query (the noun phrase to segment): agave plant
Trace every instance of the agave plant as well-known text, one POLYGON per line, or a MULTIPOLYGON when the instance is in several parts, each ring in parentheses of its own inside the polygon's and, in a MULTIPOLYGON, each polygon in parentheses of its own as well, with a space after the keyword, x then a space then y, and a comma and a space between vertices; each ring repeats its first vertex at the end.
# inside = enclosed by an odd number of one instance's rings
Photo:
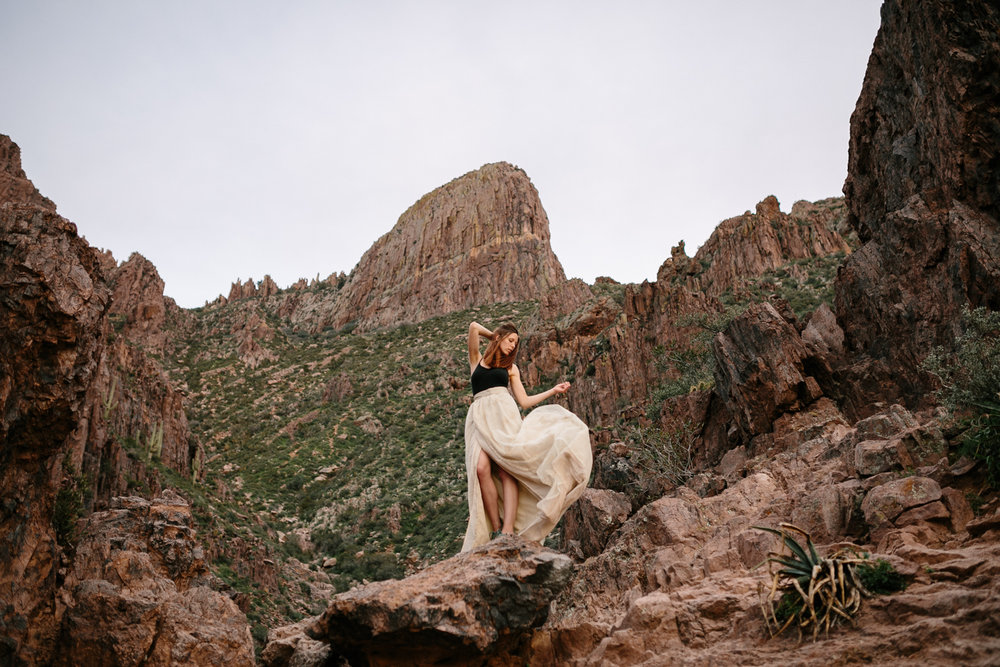
POLYGON ((771 637, 776 636, 794 624, 801 638, 803 631, 811 627, 814 640, 821 629, 826 632, 839 621, 854 622, 854 617, 860 609, 862 596, 867 594, 855 571, 855 566, 864 562, 852 551, 842 550, 826 558, 820 557, 808 533, 793 525, 782 522, 779 529, 760 526, 753 527, 781 536, 781 550, 770 552, 767 561, 772 578, 770 590, 767 596, 761 598, 761 606, 771 637), (795 539, 796 533, 805 539, 805 548, 795 539))

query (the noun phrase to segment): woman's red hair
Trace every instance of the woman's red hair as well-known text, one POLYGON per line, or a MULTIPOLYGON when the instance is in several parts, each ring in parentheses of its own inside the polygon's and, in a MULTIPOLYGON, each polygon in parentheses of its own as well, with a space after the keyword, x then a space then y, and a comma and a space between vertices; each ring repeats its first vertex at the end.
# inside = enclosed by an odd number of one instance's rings
POLYGON ((484 364, 491 368, 503 368, 508 369, 513 365, 519 348, 520 340, 519 334, 515 326, 510 323, 504 323, 495 329, 493 337, 487 347, 482 359, 484 364), (518 334, 518 340, 515 346, 509 354, 504 355, 500 347, 500 342, 512 333, 518 334))

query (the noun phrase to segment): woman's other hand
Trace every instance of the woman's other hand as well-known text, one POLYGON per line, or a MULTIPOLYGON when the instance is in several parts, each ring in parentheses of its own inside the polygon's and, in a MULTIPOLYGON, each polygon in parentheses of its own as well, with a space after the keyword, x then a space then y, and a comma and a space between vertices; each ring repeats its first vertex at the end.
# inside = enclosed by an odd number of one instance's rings
POLYGON ((556 385, 552 388, 554 393, 561 394, 566 392, 570 388, 571 384, 568 382, 563 382, 556 385))

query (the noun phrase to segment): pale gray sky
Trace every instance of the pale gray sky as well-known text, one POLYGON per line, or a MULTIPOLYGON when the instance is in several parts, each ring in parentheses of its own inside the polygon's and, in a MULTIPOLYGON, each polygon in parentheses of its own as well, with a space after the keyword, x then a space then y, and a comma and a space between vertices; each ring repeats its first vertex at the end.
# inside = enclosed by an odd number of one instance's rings
POLYGON ((625 283, 650 279, 681 238, 691 255, 721 220, 742 213, 773 193, 787 212, 795 200, 839 196, 846 174, 849 123, 878 26, 880 3, 873 0, 662 2, 589 0, 486 3, 444 0, 341 2, 0 0, 0 70, 4 87, 0 130, 20 145, 27 175, 94 246, 111 249, 119 262, 137 250, 157 265, 170 296, 189 308, 228 292, 231 281, 270 274, 282 288, 300 278, 351 270, 366 249, 425 193, 483 164, 504 160, 522 167, 536 185, 550 220, 553 248, 570 277, 610 276, 625 283))

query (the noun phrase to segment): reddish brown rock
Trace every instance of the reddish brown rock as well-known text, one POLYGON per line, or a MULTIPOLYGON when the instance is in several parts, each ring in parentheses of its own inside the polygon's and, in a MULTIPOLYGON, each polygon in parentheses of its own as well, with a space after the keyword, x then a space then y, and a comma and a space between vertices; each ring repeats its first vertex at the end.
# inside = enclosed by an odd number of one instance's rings
POLYGON ((770 196, 757 204, 756 213, 748 213, 721 222, 691 260, 684 255, 683 244, 673 250, 672 255, 658 273, 658 282, 669 280, 681 281, 691 288, 716 297, 728 290, 739 289, 749 279, 778 268, 792 260, 826 256, 836 253, 851 253, 848 244, 829 224, 828 220, 812 221, 804 218, 812 212, 800 207, 796 219, 781 212, 776 197, 770 196))
POLYGON ((247 367, 253 369, 267 361, 274 361, 279 357, 264 345, 273 339, 274 333, 272 328, 266 323, 257 310, 253 309, 249 311, 241 311, 232 327, 231 332, 234 336, 237 346, 237 352, 240 359, 247 367))
POLYGON ((4 535, 0 565, 0 663, 12 662, 15 655, 27 663, 40 662, 52 649, 56 627, 52 609, 60 552, 52 522, 55 499, 65 476, 69 486, 74 472, 64 468, 66 441, 76 428, 105 345, 100 335, 110 295, 95 254, 77 234, 76 227, 47 208, 7 202, 0 206, 0 347, 0 496, 0 535, 4 535))
POLYGON ((864 245, 839 271, 836 285, 838 318, 843 326, 848 350, 875 361, 858 360, 867 367, 848 373, 852 404, 863 417, 868 406, 888 396, 919 406, 929 402, 928 379, 920 370, 921 361, 934 345, 953 346, 963 306, 1000 308, 1000 134, 995 101, 1000 94, 1000 12, 992 3, 971 1, 906 3, 892 0, 882 5, 882 26, 876 38, 862 90, 852 118, 846 193, 851 223, 864 245), (855 381, 865 376, 879 378, 878 382, 855 381))
POLYGON ((76 227, 46 207, 6 202, 0 208, 0 282, 5 286, 0 301, 0 369, 0 490, 6 500, 0 510, 0 529, 8 538, 0 564, 0 663, 14 656, 28 663, 47 663, 55 649, 58 617, 52 603, 59 578, 60 552, 72 539, 74 519, 126 488, 127 480, 144 480, 156 489, 155 475, 123 451, 119 437, 137 434, 145 441, 156 432, 157 459, 187 475, 192 452, 198 455, 198 445, 190 441, 181 395, 172 388, 163 373, 145 354, 145 345, 163 348, 162 317, 172 303, 162 297, 162 282, 151 265, 138 255, 119 268, 110 254, 94 251, 77 234, 76 227), (108 279, 117 279, 112 293, 108 279))
POLYGON ((547 291, 542 297, 539 311, 539 315, 546 320, 555 320, 570 314, 575 310, 594 298, 592 290, 581 279, 575 278, 561 283, 547 291))
POLYGON ((903 512, 911 508, 937 501, 941 498, 941 489, 937 482, 929 478, 913 476, 900 479, 877 486, 868 493, 861 505, 861 509, 869 526, 875 529, 885 524, 894 522, 903 512))
POLYGON ((551 600, 569 581, 573 568, 569 557, 511 538, 505 538, 450 558, 404 580, 375 582, 336 596, 327 610, 308 627, 306 635, 330 643, 332 653, 343 655, 353 664, 389 665, 394 664, 431 665, 445 661, 454 663, 482 661, 488 656, 514 647, 525 637, 525 632, 545 621, 551 600))
POLYGON ((537 193, 524 171, 506 163, 495 163, 469 173, 424 196, 401 216, 397 224, 365 253, 343 287, 330 318, 317 324, 340 327, 356 319, 363 327, 383 326, 415 321, 480 304, 531 299, 566 280, 563 270, 550 247, 548 220, 537 193))
POLYGON ((154 265, 138 253, 133 253, 125 263, 110 272, 110 281, 114 289, 109 314, 116 331, 153 352, 162 353, 166 343, 166 333, 164 328, 168 306, 176 307, 172 300, 164 297, 164 283, 154 265))
POLYGON ((188 503, 171 491, 151 502, 135 497, 115 499, 109 511, 92 514, 82 526, 81 536, 60 603, 65 606, 56 656, 56 665, 107 664, 184 665, 255 665, 253 643, 246 617, 232 600, 209 587, 217 584, 207 569, 201 547, 196 543, 188 503))
POLYGON ((610 536, 626 521, 631 513, 631 503, 625 494, 605 489, 597 489, 587 488, 578 501, 572 505, 563 518, 562 537, 564 544, 573 545, 574 549, 578 548, 581 556, 587 558, 601 553, 610 536))
POLYGON ((309 626, 315 621, 311 618, 307 618, 292 625, 269 630, 265 649, 261 652, 260 661, 265 667, 282 667, 291 666, 293 658, 295 667, 324 667, 329 664, 331 648, 328 643, 310 638, 305 633, 309 626))
POLYGON ((231 284, 231 289, 227 300, 230 301, 258 296, 258 292, 257 287, 252 278, 248 278, 245 283, 240 283, 239 280, 231 284))
POLYGON ((49 199, 41 195, 22 169, 20 148, 11 140, 9 136, 0 134, 0 206, 7 202, 40 207, 52 213, 56 213, 56 205, 49 199))
POLYGON ((752 304, 746 312, 733 320, 724 332, 717 334, 712 348, 716 359, 716 391, 723 397, 730 412, 747 438, 771 431, 774 420, 784 412, 793 411, 811 403, 822 395, 814 379, 806 374, 803 364, 807 352, 796 330, 782 318, 770 303, 752 304))
POLYGON ((277 285, 269 275, 265 275, 261 283, 259 290, 259 295, 262 299, 266 299, 277 294, 280 291, 277 285))

